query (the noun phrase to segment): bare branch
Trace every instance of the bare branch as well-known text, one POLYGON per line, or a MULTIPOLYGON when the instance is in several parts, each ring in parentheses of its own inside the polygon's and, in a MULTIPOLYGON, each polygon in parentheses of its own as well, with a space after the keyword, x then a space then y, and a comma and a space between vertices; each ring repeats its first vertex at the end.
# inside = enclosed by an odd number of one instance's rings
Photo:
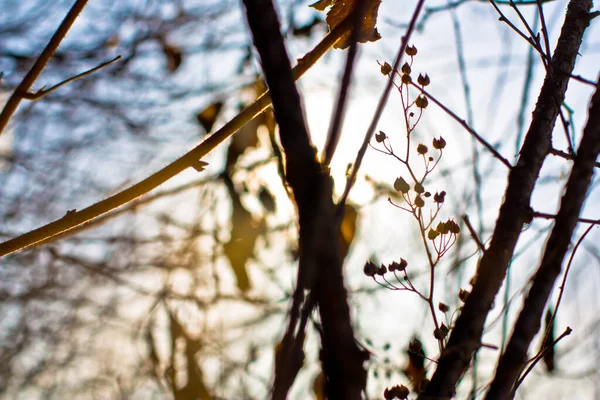
POLYGON ((500 210, 493 236, 488 249, 481 258, 478 270, 478 277, 452 332, 446 349, 440 358, 437 369, 421 398, 444 397, 453 397, 457 383, 468 368, 473 354, 477 349, 476 343, 480 343, 486 318, 503 281, 523 226, 526 221, 532 192, 543 163, 551 147, 551 135, 560 109, 582 40, 583 34, 589 23, 589 11, 592 5, 590 0, 570 0, 565 22, 534 111, 532 121, 521 150, 518 163, 511 169, 505 194, 505 198, 500 210))
POLYGON ((481 144, 496 158, 501 161, 504 165, 510 169, 512 166, 510 162, 505 158, 488 142, 472 128, 468 124, 465 120, 461 118, 457 115, 451 110, 429 93, 421 87, 413 83, 411 84, 418 89, 426 96, 443 110, 450 116, 458 122, 481 144))
POLYGON ((527 356, 527 352, 532 339, 539 331, 544 308, 557 278, 561 271, 561 265, 570 245, 572 235, 578 222, 578 218, 587 194, 595 168, 595 162, 600 152, 600 76, 590 105, 588 121, 584 129, 582 138, 557 216, 539 267, 533 278, 533 283, 525 300, 506 350, 499 361, 495 376, 486 398, 491 399, 506 399, 510 392, 510 398, 514 397, 514 388, 527 356))
MULTIPOLYGON (((0 243, 0 257, 30 246, 90 221, 147 193, 175 176, 186 169, 197 165, 199 160, 214 149, 243 126, 264 111, 272 103, 267 91, 252 104, 199 145, 167 166, 145 179, 125 190, 95 204, 10 240, 0 243)), ((341 24, 334 29, 310 52, 300 59, 293 71, 294 79, 298 79, 316 63, 344 34, 349 29, 347 25, 341 24)))
POLYGON ((122 58, 120 55, 116 57, 93 68, 84 72, 69 78, 47 89, 43 88, 39 90, 34 93, 28 92, 22 95, 24 99, 33 101, 38 100, 50 93, 71 82, 92 74, 93 73, 113 63, 122 58))
POLYGON ((0 135, 1 135, 22 99, 26 98, 27 93, 35 81, 41 73, 53 55, 71 27, 89 0, 77 0, 70 10, 53 36, 31 69, 27 74, 11 96, 0 114, 0 135))
POLYGON ((479 249, 482 253, 485 252, 485 247, 484 245, 478 236, 477 233, 473 227, 468 216, 469 215, 464 214, 462 218, 470 233, 473 239, 476 243, 479 249))

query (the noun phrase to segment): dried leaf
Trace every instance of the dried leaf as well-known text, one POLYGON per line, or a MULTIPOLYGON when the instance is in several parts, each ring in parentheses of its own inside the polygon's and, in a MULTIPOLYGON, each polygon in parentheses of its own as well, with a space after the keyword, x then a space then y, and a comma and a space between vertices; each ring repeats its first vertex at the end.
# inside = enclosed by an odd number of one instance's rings
MULTIPOLYGON (((257 131, 262 126, 266 127, 270 134, 274 133, 276 125, 272 110, 268 109, 263 112, 247 123, 234 135, 228 150, 226 165, 226 170, 230 170, 235 164, 240 156, 248 149, 257 146, 258 140, 257 131)), ((266 91, 266 85, 260 77, 257 77, 256 81, 248 87, 254 92, 256 99, 266 91)))
POLYGON ((229 170, 234 166, 238 159, 247 149, 255 147, 258 145, 258 139, 257 132, 259 127, 264 124, 264 114, 260 114, 255 118, 244 125, 234 136, 228 148, 226 164, 226 169, 229 170))
POLYGON ((209 133, 212 129, 221 110, 224 103, 218 101, 212 104, 211 104, 205 108, 196 115, 196 118, 199 124, 201 124, 204 129, 206 133, 209 133))
MULTIPOLYGON (((381 0, 366 0, 368 4, 361 24, 359 28, 358 41, 360 43, 373 42, 379 40, 381 37, 376 27, 378 11, 381 0)), ((332 7, 327 14, 326 20, 331 30, 346 19, 350 14, 358 8, 359 0, 336 0, 332 7)), ((340 49, 344 49, 350 46, 350 40, 351 32, 348 32, 338 41, 334 47, 340 49)))
POLYGON ((160 360, 154 344, 154 339, 151 326, 149 325, 146 329, 144 337, 146 343, 148 347, 149 354, 149 358, 152 364, 152 373, 155 378, 159 377, 158 376, 158 371, 160 367, 160 360))
POLYGON ((202 370, 196 361, 196 354, 198 353, 202 346, 200 341, 191 339, 186 337, 186 352, 187 374, 187 383, 184 388, 180 391, 180 395, 181 399, 190 399, 211 400, 211 396, 205 384, 202 370))
POLYGON ((320 0, 308 6, 315 9, 319 11, 324 11, 325 9, 333 4, 335 0, 320 0))
POLYGON ((113 48, 118 47, 120 43, 120 39, 118 35, 116 34, 114 34, 107 38, 107 39, 104 43, 104 47, 107 48, 113 48))
POLYGON ((325 376, 322 370, 321 370, 319 374, 314 378, 313 383, 313 392, 315 395, 316 400, 323 400, 327 399, 325 390, 326 389, 325 385, 326 381, 325 376))
POLYGON ((310 38, 313 30, 315 27, 324 23, 324 21, 316 16, 315 16, 313 20, 310 22, 302 26, 292 28, 292 35, 296 37, 301 37, 310 38))
POLYGON ((409 361, 408 364, 403 371, 411 383, 413 390, 419 392, 421 386, 421 382, 426 378, 425 361, 425 353, 421 341, 416 337, 409 343, 409 347, 407 353, 409 361))
POLYGON ((340 252, 343 260, 345 258, 353 241, 355 237, 357 227, 358 211, 352 206, 346 203, 345 208, 344 216, 340 226, 339 237, 340 252))
POLYGON ((543 361, 549 373, 553 372, 555 368, 555 355, 554 342, 555 338, 554 329, 554 322, 552 318, 553 312, 551 306, 547 311, 545 317, 545 328, 543 332, 545 332, 549 330, 549 334, 541 344, 540 350, 547 349, 543 356, 543 361))
POLYGON ((247 264, 254 255, 255 242, 262 232, 262 228, 260 224, 256 223, 251 213, 244 207, 229 175, 225 172, 223 179, 232 202, 232 222, 229 242, 224 245, 224 252, 229 261, 236 278, 238 288, 243 292, 247 291, 252 287, 247 272, 247 264))
POLYGON ((167 63, 167 70, 172 73, 176 71, 180 66, 182 62, 182 51, 178 48, 172 45, 167 44, 163 42, 163 53, 165 54, 167 63))
POLYGON ((186 336, 182 326, 181 325, 177 320, 173 314, 172 312, 169 312, 171 341, 174 345, 174 343, 178 337, 186 336))

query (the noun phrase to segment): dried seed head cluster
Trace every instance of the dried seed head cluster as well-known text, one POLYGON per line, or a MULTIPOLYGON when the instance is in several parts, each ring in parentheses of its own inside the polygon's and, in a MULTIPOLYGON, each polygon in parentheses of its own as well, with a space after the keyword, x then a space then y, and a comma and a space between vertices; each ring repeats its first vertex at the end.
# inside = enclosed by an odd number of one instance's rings
POLYGON ((442 312, 445 313, 449 311, 449 307, 444 303, 440 302, 438 305, 438 309, 442 312))
POLYGON ((400 272, 404 272, 408 264, 408 263, 405 259, 401 258, 399 263, 395 261, 387 266, 383 264, 378 266, 370 260, 365 263, 363 270, 364 274, 369 277, 374 277, 377 275, 381 276, 385 275, 388 271, 393 272, 397 271, 400 272))
MULTIPOLYGON (((382 131, 375 135, 375 141, 381 149, 376 150, 393 157, 401 163, 407 172, 395 179, 393 188, 405 204, 396 204, 388 197, 390 204, 411 214, 417 221, 430 269, 430 294, 425 294, 415 287, 406 271, 408 262, 401 258, 399 262, 378 266, 370 260, 364 265, 364 273, 380 285, 392 290, 404 290, 416 293, 429 305, 434 327, 433 335, 438 342, 441 352, 445 346, 451 327, 452 316, 448 316, 449 308, 446 304, 440 302, 436 310, 434 299, 434 288, 435 270, 442 257, 454 244, 460 231, 459 225, 451 219, 441 222, 436 219, 445 201, 446 191, 429 191, 427 179, 439 163, 448 142, 441 136, 434 137, 430 143, 420 142, 411 146, 411 142, 414 131, 429 104, 430 99, 423 88, 431 84, 431 79, 427 73, 419 73, 417 78, 413 79, 414 61, 418 52, 416 46, 408 46, 405 51, 407 58, 398 70, 385 63, 380 65, 382 75, 389 76, 399 93, 403 109, 407 152, 402 156, 395 153, 392 147, 392 138, 382 131), (424 168, 419 170, 414 167, 415 152, 419 163, 423 163, 424 168), (445 323, 438 319, 438 312, 444 313, 445 323), (391 74, 396 74, 400 81, 392 79, 391 74), (417 95, 412 94, 414 90, 418 91, 417 95)), ((385 398, 405 398, 409 392, 399 392, 400 385, 386 390, 384 394, 385 398)), ((419 354, 423 351, 420 342, 416 341, 409 346, 409 354, 419 354)), ((427 384, 424 373, 413 388, 416 392, 420 392, 421 386, 427 384)), ((461 299, 466 297, 469 292, 461 291, 461 299)))
POLYGON ((433 335, 437 340, 441 340, 445 339, 449 332, 449 328, 443 323, 442 323, 439 328, 436 328, 433 333, 433 335))

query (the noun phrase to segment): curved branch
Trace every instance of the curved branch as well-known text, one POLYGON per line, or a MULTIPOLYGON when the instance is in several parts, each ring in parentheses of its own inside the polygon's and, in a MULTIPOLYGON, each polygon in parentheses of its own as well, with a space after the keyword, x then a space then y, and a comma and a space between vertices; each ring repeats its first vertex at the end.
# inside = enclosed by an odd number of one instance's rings
MULTIPOLYGON (((199 160, 213 150, 243 126, 261 113, 272 103, 267 91, 252 104, 200 144, 178 159, 152 175, 127 189, 77 212, 69 212, 62 218, 10 240, 0 243, 0 257, 28 247, 90 221, 147 193, 188 168, 196 166, 200 169, 199 160)), ((334 29, 310 52, 300 59, 293 71, 294 79, 298 79, 309 69, 347 32, 348 28, 347 24, 340 24, 334 29)))

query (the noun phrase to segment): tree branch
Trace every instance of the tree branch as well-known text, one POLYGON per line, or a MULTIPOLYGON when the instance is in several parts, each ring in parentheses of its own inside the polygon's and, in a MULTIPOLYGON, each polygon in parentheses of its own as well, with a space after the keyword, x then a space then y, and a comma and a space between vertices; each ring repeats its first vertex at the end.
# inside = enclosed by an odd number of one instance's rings
POLYGON ((12 116, 16 110, 22 99, 26 98, 28 91, 41 73, 53 55, 71 27, 89 0, 77 0, 70 10, 53 36, 33 66, 13 93, 7 102, 4 108, 0 114, 0 135, 2 134, 12 116))
MULTIPOLYGON (((267 91, 257 100, 199 145, 181 157, 157 172, 127 189, 77 212, 71 213, 60 219, 0 244, 0 257, 30 246, 90 221, 147 193, 175 176, 189 167, 198 166, 199 160, 213 150, 243 126, 257 116, 271 104, 271 100, 267 91)), ((349 30, 349 24, 339 24, 310 52, 300 59, 293 71, 294 79, 298 79, 309 69, 349 30)))
MULTIPOLYGON (((261 61, 266 80, 271 92, 276 121, 279 125, 280 139, 286 155, 286 174, 298 208, 300 256, 297 285, 294 295, 289 326, 276 359, 276 366, 273 399, 285 399, 300 367, 302 358, 301 347, 305 333, 302 322, 296 334, 296 320, 305 289, 309 289, 319 307, 323 330, 321 359, 327 382, 328 398, 337 399, 359 400, 366 384, 366 372, 363 366, 365 355, 357 346, 352 328, 346 290, 343 283, 342 262, 337 241, 338 227, 335 221, 335 209, 332 198, 333 186, 331 177, 318 160, 304 121, 300 97, 294 83, 277 15, 271 0, 244 0, 248 21, 261 61)), ((345 19, 351 23, 354 19, 352 13, 345 19)))
POLYGON ((513 389, 525 363, 530 343, 539 330, 544 309, 556 280, 561 271, 561 265, 570 245, 572 235, 578 222, 578 218, 586 198, 594 171, 596 159, 600 153, 600 76, 590 104, 587 123, 584 129, 582 138, 558 213, 539 267, 533 278, 533 283, 525 300, 508 345, 497 366, 495 377, 485 399, 503 399, 515 397, 513 389))
POLYGON ((582 40, 583 33, 589 24, 589 11, 592 5, 591 0, 570 0, 566 18, 534 111, 532 120, 520 153, 519 161, 510 171, 504 201, 500 210, 493 236, 488 249, 481 258, 476 282, 453 329, 447 346, 439 361, 437 368, 426 390, 420 399, 440 397, 453 397, 458 382, 468 367, 473 354, 480 344, 486 318, 503 281, 523 226, 526 221, 532 192, 543 162, 551 148, 551 135, 560 109, 582 40))

